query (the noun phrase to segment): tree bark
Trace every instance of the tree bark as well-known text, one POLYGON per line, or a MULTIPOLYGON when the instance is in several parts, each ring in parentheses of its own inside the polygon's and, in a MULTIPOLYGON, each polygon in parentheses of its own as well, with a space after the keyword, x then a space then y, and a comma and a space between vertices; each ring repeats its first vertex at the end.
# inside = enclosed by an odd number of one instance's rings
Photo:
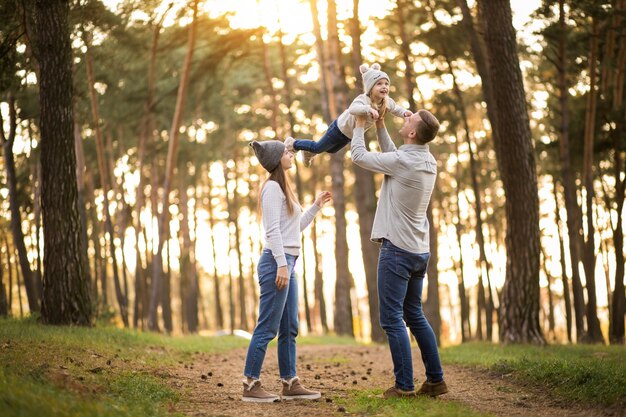
MULTIPOLYGON (((352 305, 350 292, 352 287, 352 278, 348 266, 348 250, 346 234, 346 222, 345 215, 346 209, 344 185, 345 180, 343 159, 346 152, 345 148, 331 155, 331 169, 333 200, 335 212, 335 239, 336 273, 334 331, 339 335, 354 336, 352 305)), ((347 109, 347 88, 343 66, 341 62, 341 51, 336 18, 336 5, 335 0, 328 0, 328 11, 329 71, 332 80, 335 109, 347 109)))
MULTIPOLYGON (((494 304, 489 273, 490 265, 486 256, 483 228, 482 211, 482 201, 478 181, 478 170, 476 158, 472 147, 471 132, 469 125, 466 109, 463 96, 458 84, 449 53, 445 44, 441 41, 440 46, 447 65, 448 71, 452 78, 453 84, 453 90, 458 102, 458 108, 465 132, 465 139, 468 147, 471 179, 475 202, 474 208, 476 220, 476 225, 475 227, 477 242, 479 249, 479 266, 480 272, 478 292, 478 296, 477 329, 478 335, 482 340, 482 310, 485 310, 486 339, 492 342, 494 304), (483 279, 487 279, 487 295, 486 297, 483 279)), ((440 24, 434 12, 433 0, 429 0, 428 5, 430 16, 436 27, 440 30, 440 24)))
POLYGON ((181 311, 183 324, 183 331, 190 333, 196 333, 198 330, 198 301, 196 277, 196 272, 194 266, 192 247, 189 226, 189 215, 187 189, 183 182, 180 187, 179 193, 180 197, 180 209, 182 217, 180 229, 181 237, 180 274, 181 274, 180 285, 181 300, 183 304, 181 311))
POLYGON ((396 0, 396 5, 399 22, 400 42, 401 40, 400 50, 405 67, 405 75, 404 80, 406 85, 409 107, 413 112, 417 107, 413 94, 415 90, 415 77, 413 73, 413 64, 411 60, 412 53, 410 47, 411 43, 406 32, 405 0, 396 0))
POLYGON ((169 222, 169 195, 176 162, 179 138, 179 131, 187 95, 191 64, 195 47, 197 27, 197 13, 199 0, 194 0, 192 7, 193 14, 188 33, 188 48, 181 71, 181 76, 173 118, 168 141, 168 149, 163 187, 162 202, 162 210, 158 217, 158 242, 156 254, 153 260, 152 288, 150 298, 148 328, 154 332, 159 330, 157 311, 163 278, 162 273, 162 256, 164 241, 168 238, 165 234, 165 223, 169 222))
MULTIPOLYGON (((326 124, 331 124, 331 104, 329 98, 329 93, 327 71, 327 59, 321 33, 317 4, 317 0, 309 0, 314 30, 316 50, 319 63, 320 75, 320 89, 322 113, 326 124)), ((326 310, 326 303, 323 288, 323 275, 321 269, 321 258, 318 250, 317 241, 317 219, 314 219, 312 229, 313 249, 315 258, 315 297, 316 301, 315 308, 319 313, 322 330, 324 334, 328 333, 328 324, 326 310)), ((312 167, 312 183, 317 185, 317 167, 312 167)), ((314 189, 314 196, 316 191, 314 189)))
POLYGON ((242 266, 242 262, 240 232, 237 215, 239 209, 238 192, 238 179, 236 167, 233 169, 235 186, 231 197, 228 185, 229 181, 229 170, 225 164, 223 173, 224 177, 226 193, 227 208, 229 224, 233 226, 235 239, 235 250, 237 254, 238 277, 239 313, 239 322, 240 328, 247 331, 249 329, 246 302, 244 278, 242 266))
MULTIPOLYGON (((622 154, 623 150, 623 139, 626 134, 626 124, 624 117, 618 118, 617 127, 613 134, 615 184, 615 193, 617 220, 616 225, 612 229, 616 268, 614 278, 614 286, 611 305, 612 309, 611 320, 609 327, 609 339, 612 344, 624 344, 625 338, 625 325, 624 320, 626 312, 626 299, 624 285, 625 266, 624 251, 623 218, 623 212, 626 189, 626 182, 620 177, 626 170, 622 154)), ((613 109, 620 114, 624 113, 623 96, 619 92, 624 90, 624 82, 626 62, 626 35, 622 34, 618 65, 617 79, 614 92, 613 109)), ((625 5, 622 0, 622 11, 625 5)))
POLYGON ((21 224, 22 224, 19 206, 15 163, 13 151, 13 145, 15 140, 17 123, 17 116, 15 106, 15 99, 13 93, 9 93, 8 99, 9 109, 9 135, 5 137, 3 117, 0 113, 0 142, 3 146, 6 173, 7 177, 8 197, 11 216, 10 222, 13 239, 14 244, 18 252, 19 264, 22 274, 25 286, 29 309, 33 313, 40 312, 41 294, 35 282, 35 278, 28 259, 28 255, 24 240, 24 235, 21 224))
POLYGON ((38 48, 38 59, 41 69, 40 79, 42 194, 42 206, 44 237, 44 266, 42 308, 42 321, 49 324, 65 324, 90 325, 92 320, 92 308, 86 271, 88 267, 86 249, 81 239, 82 234, 78 204, 76 170, 73 131, 71 51, 68 16, 69 6, 66 0, 37 0, 35 11, 38 33, 42 34, 38 48))
POLYGON ((522 76, 518 58, 515 31, 512 24, 511 6, 508 0, 482 0, 486 26, 485 38, 488 52, 489 70, 493 84, 493 94, 495 107, 497 132, 508 132, 508 135, 497 135, 498 139, 495 143, 496 154, 506 197, 505 209, 507 222, 505 239, 507 257, 506 278, 502 293, 500 324, 500 339, 506 343, 529 343, 546 344, 539 323, 539 259, 540 253, 539 230, 539 207, 536 169, 522 76))
POLYGON ((215 236, 215 220, 213 212, 213 205, 211 192, 212 190, 212 185, 210 177, 208 186, 209 188, 208 199, 208 210, 209 224, 211 231, 211 244, 213 260, 213 269, 212 273, 213 277, 214 299, 216 322, 217 329, 224 329, 224 319, 221 298, 220 282, 217 271, 217 260, 215 236))
POLYGON ((585 304, 582 284, 578 267, 581 258, 582 228, 582 214, 577 200, 575 183, 571 165, 569 137, 569 96, 567 80, 567 29, 565 18, 564 0, 559 0, 559 26, 560 30, 559 43, 558 76, 560 93, 559 98, 561 117, 560 124, 559 153, 560 157, 562 184, 564 189, 565 205, 567 216, 566 221, 568 234, 570 258, 572 269, 572 284, 577 341, 583 341, 586 337, 586 331, 584 319, 585 304))
MULTIPOLYGON (((368 302, 371 327, 371 341, 382 343, 386 340, 385 333, 380 325, 377 283, 378 245, 371 241, 371 235, 377 203, 376 198, 374 176, 372 172, 352 164, 355 177, 355 189, 354 194, 356 207, 358 214, 361 248, 368 294, 368 302)), ((352 44, 352 63, 354 72, 357 78, 356 85, 359 89, 362 84, 362 78, 359 67, 362 63, 361 46, 361 30, 358 15, 359 0, 353 0, 353 15, 350 21, 352 44)))
POLYGON ((571 303, 569 284, 569 279, 567 274, 565 258, 565 251, 563 239, 561 233, 561 220, 558 200, 557 183, 555 180, 554 182, 555 212, 557 231, 559 241, 560 259, 563 288, 563 294, 565 307, 566 327, 568 342, 572 343, 572 326, 571 303))
POLYGON ((97 97, 95 87, 95 81, 93 67, 93 58, 91 54, 91 49, 90 40, 85 31, 85 37, 84 41, 86 45, 85 58, 88 80, 88 88, 91 101, 91 106, 93 122, 96 140, 96 147, 101 186, 103 193, 103 197, 105 224, 106 232, 108 236, 109 249, 111 258, 115 291, 122 319, 125 327, 129 326, 128 315, 128 302, 124 294, 120 283, 115 242, 115 233, 110 212, 110 204, 108 195, 111 188, 110 180, 112 173, 110 173, 107 165, 104 145, 100 125, 100 120, 97 97))
POLYGON ((593 219, 593 197, 595 193, 593 186, 593 146, 595 134, 597 101, 597 93, 596 89, 597 79, 596 75, 599 44, 598 23, 595 17, 592 24, 591 43, 589 60, 590 64, 589 74, 590 80, 590 87, 587 97, 587 101, 583 163, 583 182, 585 191, 587 230, 584 247, 585 247, 583 259, 587 292, 587 303, 586 310, 589 342, 598 343, 603 343, 604 341, 597 315, 597 307, 595 281, 595 266, 596 262, 595 245, 595 227, 593 219))
POLYGON ((426 302, 424 304, 424 312, 435 334, 437 340, 437 344, 441 345, 441 319, 440 310, 439 287, 437 263, 438 263, 438 235, 433 216, 433 200, 432 198, 427 210, 427 216, 429 223, 430 257, 427 269, 427 273, 428 285, 426 302))
POLYGON ((3 274, 4 268, 0 258, 0 317, 8 317, 9 311, 7 300, 7 293, 5 288, 3 274))

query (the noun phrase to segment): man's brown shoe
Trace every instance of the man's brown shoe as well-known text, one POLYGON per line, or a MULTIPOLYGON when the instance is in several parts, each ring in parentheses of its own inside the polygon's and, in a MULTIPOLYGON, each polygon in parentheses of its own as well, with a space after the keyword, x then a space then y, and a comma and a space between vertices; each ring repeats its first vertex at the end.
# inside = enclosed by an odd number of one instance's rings
POLYGON ((394 386, 386 390, 383 394, 383 398, 387 399, 394 398, 410 398, 415 397, 415 391, 408 391, 402 390, 394 386))
POLYGON ((244 378, 243 383, 243 390, 242 401, 247 402, 252 402, 267 403, 276 402, 280 401, 280 396, 273 394, 267 392, 262 388, 260 380, 254 380, 249 383, 244 378))
POLYGON ((428 381, 424 382, 419 390, 418 389, 417 395, 420 395, 434 397, 447 393, 448 389, 446 384, 444 380, 437 382, 433 383, 428 381))
POLYGON ((282 400, 308 399, 310 400, 317 399, 321 397, 321 393, 316 391, 309 390, 302 386, 298 377, 294 377, 289 380, 282 380, 283 387, 282 396, 282 400))

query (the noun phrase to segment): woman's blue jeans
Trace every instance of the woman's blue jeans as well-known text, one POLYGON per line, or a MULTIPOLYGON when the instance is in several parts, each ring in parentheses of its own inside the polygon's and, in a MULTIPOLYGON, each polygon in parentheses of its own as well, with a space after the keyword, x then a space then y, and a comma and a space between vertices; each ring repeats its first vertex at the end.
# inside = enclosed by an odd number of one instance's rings
POLYGON ((337 121, 335 120, 330 125, 325 133, 319 141, 305 140, 295 140, 293 146, 294 150, 300 150, 318 154, 325 152, 330 153, 335 153, 337 152, 350 143, 351 139, 344 135, 337 126, 337 121))
POLYGON ((431 382, 438 382, 444 379, 435 335, 422 310, 421 295, 430 253, 416 254, 400 249, 385 239, 381 247, 378 265, 378 286, 380 310, 380 323, 387 335, 393 362, 397 388, 410 391, 414 389, 412 359, 410 342, 406 328, 408 326, 417 341, 425 368, 427 380, 431 382))
POLYGON ((265 248, 262 253, 257 268, 260 290, 260 298, 259 317, 247 353, 244 371, 244 376, 259 380, 268 344, 278 333, 278 361, 280 377, 284 379, 289 379, 296 376, 296 339, 299 327, 298 316, 298 286, 294 268, 297 257, 286 254, 289 279, 287 287, 279 291, 276 286, 277 265, 271 251, 265 248))

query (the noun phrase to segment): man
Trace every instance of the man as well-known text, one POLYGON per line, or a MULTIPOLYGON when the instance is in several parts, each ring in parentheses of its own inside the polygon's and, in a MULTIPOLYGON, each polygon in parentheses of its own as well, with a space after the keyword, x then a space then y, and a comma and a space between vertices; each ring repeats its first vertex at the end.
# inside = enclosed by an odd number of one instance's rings
POLYGON ((429 239, 429 224, 426 213, 436 178, 436 162, 427 145, 436 137, 440 125, 435 116, 423 109, 408 117, 399 131, 404 143, 398 150, 393 144, 382 120, 377 121, 377 136, 382 153, 372 153, 367 150, 364 139, 365 117, 358 119, 351 144, 351 156, 354 163, 365 169, 385 174, 375 216, 371 239, 381 244, 378 268, 378 288, 380 308, 380 322, 388 338, 394 368, 395 384, 384 393, 385 398, 415 396, 411 348, 406 326, 410 328, 418 343, 427 378, 416 395, 437 396, 448 392, 443 376, 435 335, 422 310, 421 295, 430 254, 429 239))

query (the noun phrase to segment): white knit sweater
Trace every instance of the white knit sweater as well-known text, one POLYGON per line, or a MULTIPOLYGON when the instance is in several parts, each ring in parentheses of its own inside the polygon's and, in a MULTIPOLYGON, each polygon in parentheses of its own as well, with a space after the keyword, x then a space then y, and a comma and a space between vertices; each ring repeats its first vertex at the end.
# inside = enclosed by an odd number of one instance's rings
MULTIPOLYGON (((356 116, 368 114, 370 108, 373 108, 371 98, 365 94, 361 94, 354 99, 349 108, 344 111, 337 119, 337 126, 342 133, 349 138, 352 139, 356 121, 356 116)), ((389 97, 387 97, 387 111, 398 117, 404 117, 406 110, 389 97)), ((364 130, 368 130, 374 123, 374 120, 368 116, 364 130)))
POLYGON ((303 213, 301 207, 294 201, 294 213, 290 217, 287 207, 287 200, 285 195, 277 182, 273 181, 267 181, 263 188, 261 193, 262 221, 264 229, 265 248, 271 250, 274 257, 279 267, 287 265, 285 253, 295 256, 300 255, 300 233, 311 223, 315 216, 320 211, 320 207, 314 204, 303 213))

